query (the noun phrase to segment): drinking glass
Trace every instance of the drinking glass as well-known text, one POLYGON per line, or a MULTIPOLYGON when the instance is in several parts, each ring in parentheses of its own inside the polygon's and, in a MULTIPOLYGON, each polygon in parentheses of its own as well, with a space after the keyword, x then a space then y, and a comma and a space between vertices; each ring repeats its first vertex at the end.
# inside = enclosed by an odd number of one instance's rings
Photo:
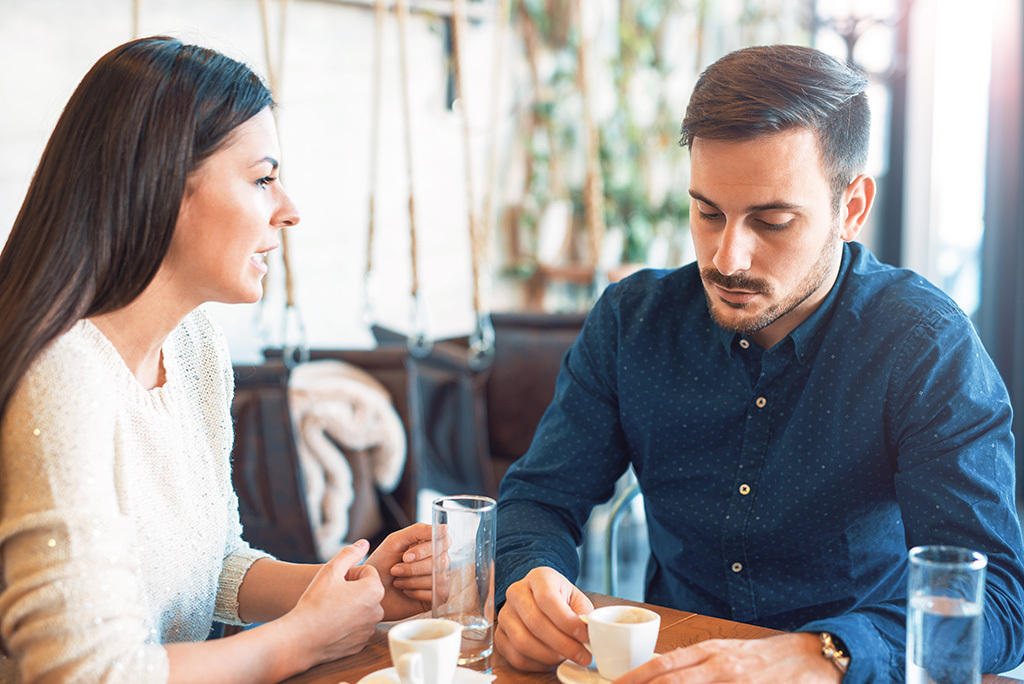
POLYGON ((494 600, 494 565, 496 502, 486 496, 458 495, 439 498, 432 504, 432 617, 453 620, 463 626, 459 665, 479 670, 490 670, 493 647, 494 600))
POLYGON ((984 554, 964 548, 945 546, 914 547, 909 553, 909 565, 906 673, 907 684, 980 684, 981 678, 982 616, 987 559, 984 554))

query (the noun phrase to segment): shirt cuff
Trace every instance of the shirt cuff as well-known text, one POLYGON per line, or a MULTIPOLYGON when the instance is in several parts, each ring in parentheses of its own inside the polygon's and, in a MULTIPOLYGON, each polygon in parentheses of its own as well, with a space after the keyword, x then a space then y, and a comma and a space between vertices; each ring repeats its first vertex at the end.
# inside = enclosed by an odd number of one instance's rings
POLYGON ((272 555, 244 546, 237 549, 225 558, 220 576, 215 608, 214 618, 218 621, 233 625, 243 625, 247 624, 239 618, 238 592, 246 574, 253 563, 262 558, 274 558, 272 555))
MULTIPOLYGON (((503 606, 506 600, 506 593, 509 587, 516 582, 522 580, 533 569, 539 567, 550 567, 568 578, 568 572, 548 558, 534 557, 528 557, 517 560, 506 556, 502 561, 503 568, 497 579, 496 584, 495 604, 503 606)), ((569 582, 575 582, 574 578, 569 578, 569 582)))
POLYGON ((847 647, 851 659, 848 670, 843 679, 843 684, 868 684, 881 681, 902 681, 905 664, 905 653, 895 648, 895 644, 883 637, 867 615, 851 613, 845 615, 813 622, 799 628, 797 632, 827 632, 839 638, 847 647))

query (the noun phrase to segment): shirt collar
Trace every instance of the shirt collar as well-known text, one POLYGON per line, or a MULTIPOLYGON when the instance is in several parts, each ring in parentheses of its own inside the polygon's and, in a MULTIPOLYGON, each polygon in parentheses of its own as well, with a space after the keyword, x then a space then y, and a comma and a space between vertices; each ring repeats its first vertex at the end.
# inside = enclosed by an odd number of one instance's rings
MULTIPOLYGON (((852 259, 849 243, 844 242, 840 268, 835 282, 826 297, 815 311, 787 336, 792 339, 796 356, 800 363, 805 363, 819 343, 824 333, 826 321, 830 318, 846 277, 849 272, 852 259)), ((731 358, 737 338, 745 338, 742 334, 720 328, 716 325, 720 340, 727 355, 731 358)))

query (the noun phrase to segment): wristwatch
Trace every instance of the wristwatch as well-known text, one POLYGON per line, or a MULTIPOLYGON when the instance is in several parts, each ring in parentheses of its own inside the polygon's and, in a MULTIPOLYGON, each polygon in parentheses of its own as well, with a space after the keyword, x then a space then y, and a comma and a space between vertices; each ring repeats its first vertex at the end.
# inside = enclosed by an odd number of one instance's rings
POLYGON ((845 651, 845 645, 838 638, 827 632, 822 632, 820 635, 822 646, 822 653, 823 657, 830 661, 841 673, 846 674, 850 661, 850 657, 845 651))

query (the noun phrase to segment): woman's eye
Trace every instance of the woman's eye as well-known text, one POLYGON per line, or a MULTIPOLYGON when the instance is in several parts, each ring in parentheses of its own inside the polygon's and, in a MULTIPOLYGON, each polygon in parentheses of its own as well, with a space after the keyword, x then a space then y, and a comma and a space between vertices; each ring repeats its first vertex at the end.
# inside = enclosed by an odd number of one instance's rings
POLYGON ((257 185, 264 188, 274 182, 276 178, 272 176, 266 176, 256 181, 257 185))
POLYGON ((711 221, 716 220, 720 218, 720 214, 714 213, 706 213, 698 208, 697 212, 700 218, 704 220, 711 221))

